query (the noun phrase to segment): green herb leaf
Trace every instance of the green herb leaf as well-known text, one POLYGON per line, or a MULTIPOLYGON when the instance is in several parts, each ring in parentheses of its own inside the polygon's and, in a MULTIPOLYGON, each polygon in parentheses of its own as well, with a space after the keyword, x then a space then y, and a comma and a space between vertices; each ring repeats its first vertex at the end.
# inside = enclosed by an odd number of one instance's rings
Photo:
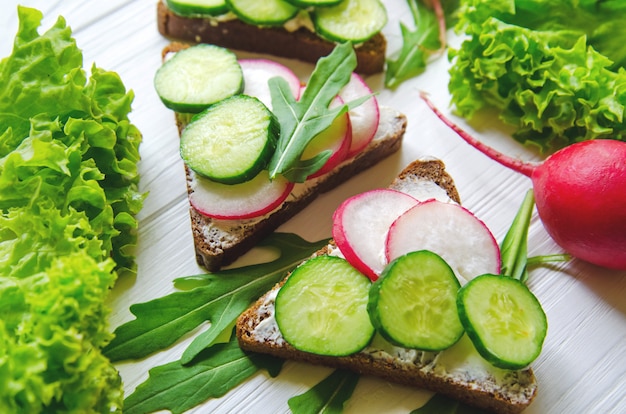
POLYGON ((350 371, 340 370, 335 370, 334 372, 309 390, 303 394, 290 398, 288 404, 293 414, 340 414, 343 410, 344 404, 350 399, 359 379, 359 375, 350 371))
POLYGON ((200 353, 192 365, 186 365, 177 361, 153 368, 149 372, 149 378, 142 384, 129 396, 124 400, 124 414, 140 414, 153 412, 161 410, 168 410, 175 414, 182 413, 211 398, 221 397, 261 369, 267 370, 271 376, 277 376, 283 364, 283 360, 265 355, 253 353, 247 354, 240 349, 234 334, 232 339, 229 343, 216 345, 200 353))
POLYGON ((280 256, 271 262, 178 279, 177 284, 192 283, 198 286, 188 291, 180 291, 148 302, 131 305, 130 310, 138 318, 116 328, 114 340, 104 349, 106 355, 113 361, 143 357, 171 345, 184 335, 209 320, 212 324, 206 331, 195 338, 185 351, 182 358, 182 363, 188 363, 203 350, 212 345, 222 332, 231 327, 238 316, 254 301, 279 281, 297 264, 327 243, 326 239, 311 243, 294 234, 275 233, 264 240, 259 245, 278 249, 280 256))
POLYGON ((485 411, 463 404, 451 398, 436 393, 425 405, 411 412, 410 414, 485 414, 485 411))
POLYGON ((332 53, 318 61, 316 66, 299 101, 295 100, 285 80, 278 78, 270 79, 269 84, 272 100, 273 111, 281 124, 281 131, 276 150, 268 166, 271 179, 281 175, 293 182, 304 182, 308 176, 317 171, 331 155, 328 151, 320 154, 312 160, 300 160, 302 155, 310 141, 330 126, 336 117, 348 111, 350 105, 344 105, 329 109, 330 103, 349 81, 351 74, 357 66, 356 56, 350 42, 337 45, 332 53))
POLYGON ((385 75, 385 86, 389 88, 395 88, 403 82, 422 73, 425 69, 429 58, 435 53, 440 52, 442 45, 440 39, 440 30, 438 20, 435 12, 424 5, 421 1, 415 0, 408 1, 413 19, 415 30, 411 31, 404 23, 400 22, 400 27, 403 41, 400 53, 396 60, 388 60, 385 75))

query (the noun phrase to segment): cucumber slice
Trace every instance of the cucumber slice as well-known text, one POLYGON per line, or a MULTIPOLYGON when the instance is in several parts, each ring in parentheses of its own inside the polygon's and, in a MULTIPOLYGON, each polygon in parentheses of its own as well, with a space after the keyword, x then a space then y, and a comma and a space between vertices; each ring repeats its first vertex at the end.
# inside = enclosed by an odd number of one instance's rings
POLYGON ((378 0, 345 0, 334 7, 323 7, 317 8, 310 14, 317 32, 322 36, 330 40, 340 42, 350 41, 356 43, 364 42, 382 30, 387 22, 387 14, 384 5, 378 0))
POLYGON ((187 166, 197 173, 214 181, 226 184, 235 184, 244 182, 253 178, 264 168, 274 152, 280 131, 280 125, 275 117, 262 102, 256 98, 245 95, 236 95, 218 102, 194 117, 181 134, 180 153, 187 166))
POLYGON ((255 0, 226 0, 228 7, 238 18, 246 23, 259 26, 280 26, 297 15, 299 8, 283 0, 265 0, 261 1, 255 0))
POLYGON ((290 3, 300 8, 315 7, 325 7, 332 6, 336 5, 340 3, 345 0, 286 0, 290 3))
POLYGON ((296 349, 320 355, 339 356, 350 355, 363 349, 370 341, 375 332, 367 313, 368 292, 372 282, 356 270, 344 259, 333 256, 319 256, 309 260, 294 270, 278 293, 275 301, 276 321, 285 340, 296 349))
POLYGON ((429 251, 421 250, 398 257, 387 266, 377 281, 373 284, 369 294, 368 312, 375 327, 382 336, 393 344, 407 348, 431 351, 438 351, 450 347, 460 339, 464 331, 458 315, 456 299, 460 284, 449 265, 438 255, 429 251))
POLYGON ((465 285, 459 292, 457 302, 460 318, 470 338, 478 351, 484 358, 495 366, 507 369, 520 369, 529 365, 540 353, 547 331, 547 318, 538 300, 522 282, 510 277, 487 274, 477 277, 465 285))
POLYGON ((166 2, 169 9, 175 13, 182 16, 191 16, 206 15, 217 16, 225 13, 229 11, 228 7, 226 4, 225 0, 167 0, 166 2))
POLYGON ((175 111, 197 113, 205 109, 210 105, 231 96, 242 92, 244 87, 243 74, 240 66, 234 53, 227 49, 209 44, 198 44, 178 52, 157 70, 154 81, 156 91, 163 103, 169 108, 175 111))

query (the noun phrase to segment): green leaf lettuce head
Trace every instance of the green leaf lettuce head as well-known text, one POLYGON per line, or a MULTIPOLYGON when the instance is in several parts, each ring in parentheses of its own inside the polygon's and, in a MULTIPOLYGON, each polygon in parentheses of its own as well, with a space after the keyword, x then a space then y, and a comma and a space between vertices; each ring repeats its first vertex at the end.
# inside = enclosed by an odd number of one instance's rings
POLYGON ((599 138, 626 140, 625 108, 626 104, 626 26, 622 23, 626 10, 626 2, 619 0, 462 0, 456 29, 466 36, 459 48, 450 52, 451 63, 449 88, 453 104, 460 115, 470 118, 483 108, 496 108, 502 121, 515 127, 514 137, 521 142, 536 145, 539 149, 549 152, 578 141, 599 138))
POLYGON ((82 67, 83 57, 62 17, 44 34, 37 33, 43 15, 38 10, 18 7, 19 27, 12 54, 0 62, 0 413, 79 412, 121 412, 123 397, 120 375, 100 350, 113 338, 106 323, 109 311, 104 301, 120 273, 136 269, 132 249, 136 242, 136 215, 142 207, 144 196, 138 192, 138 149, 142 136, 128 118, 133 95, 126 91, 118 75, 93 66, 89 78, 82 67))

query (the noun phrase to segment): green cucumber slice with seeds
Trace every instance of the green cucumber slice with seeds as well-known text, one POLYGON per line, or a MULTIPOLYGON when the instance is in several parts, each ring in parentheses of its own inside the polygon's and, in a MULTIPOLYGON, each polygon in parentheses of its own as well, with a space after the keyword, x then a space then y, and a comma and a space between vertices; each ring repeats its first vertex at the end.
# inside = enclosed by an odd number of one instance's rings
POLYGON ((156 91, 165 106, 175 111, 180 112, 199 113, 210 105, 231 96, 242 92, 244 87, 243 74, 235 54, 228 49, 208 44, 198 44, 178 52, 165 62, 156 72, 154 82, 156 91))
POLYGON ((329 356, 345 356, 359 351, 369 344, 375 332, 367 312, 368 294, 371 282, 342 258, 323 255, 309 260, 295 269, 278 292, 275 303, 275 315, 278 326, 285 340, 295 348, 302 351, 329 356))
POLYGON ((274 152, 280 131, 280 125, 271 111, 260 101, 256 98, 245 95, 235 95, 213 105, 194 117, 181 134, 180 147, 181 156, 187 166, 197 173, 214 181, 226 184, 235 184, 244 182, 253 178, 264 168, 274 152))
POLYGON ((384 5, 378 0, 346 0, 333 7, 320 7, 313 10, 311 16, 313 22, 317 33, 326 38, 333 41, 342 42, 350 41, 354 43, 359 43, 364 42, 380 32, 387 22, 387 14, 384 5))
POLYGON ((229 11, 228 7, 226 4, 225 0, 167 0, 166 2, 169 9, 175 13, 182 16, 196 16, 207 15, 216 16, 224 14, 229 11))
POLYGON ((289 20, 295 17, 299 10, 299 8, 284 0, 226 0, 228 7, 238 18, 246 23, 259 26, 277 26, 282 25, 289 20))
POLYGON ((438 255, 429 251, 423 250, 408 253, 397 258, 388 265, 370 289, 368 311, 373 324, 382 336, 393 344, 407 348, 431 351, 438 351, 450 347, 460 339, 464 332, 457 309, 456 300, 460 284, 450 266, 438 255))
POLYGON ((457 302, 460 318, 469 337, 480 354, 494 366, 507 369, 520 369, 529 365, 540 354, 547 331, 547 318, 538 300, 523 282, 511 277, 487 274, 473 279, 459 291, 457 302))

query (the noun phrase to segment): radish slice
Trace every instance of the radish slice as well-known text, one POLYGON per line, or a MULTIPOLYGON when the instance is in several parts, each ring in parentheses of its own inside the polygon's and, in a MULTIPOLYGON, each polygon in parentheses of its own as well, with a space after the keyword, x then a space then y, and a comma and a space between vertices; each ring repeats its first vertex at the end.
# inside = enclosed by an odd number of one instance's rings
MULTIPOLYGON (((314 178, 320 176, 333 169, 346 159, 351 143, 351 126, 349 114, 346 112, 335 119, 329 128, 317 135, 307 146, 302 156, 302 159, 309 159, 324 151, 329 150, 333 152, 322 168, 307 178, 314 178)), ((344 104, 343 100, 338 96, 330 103, 329 108, 337 107, 344 104)))
POLYGON ((428 200, 408 210, 397 219, 391 226, 387 235, 386 254, 389 262, 398 257, 409 252, 421 250, 429 250, 439 255, 448 263, 455 273, 460 283, 464 284, 475 277, 486 273, 499 274, 501 264, 499 247, 494 237, 485 224, 466 209, 456 204, 442 202, 434 200, 428 200))
POLYGON ((337 246, 344 256, 354 267, 373 281, 377 279, 387 263, 385 253, 386 234, 394 221, 404 212, 418 204, 418 200, 402 192, 390 189, 377 189, 356 195, 344 201, 334 213, 332 234, 337 246))
POLYGON ((190 203, 200 214, 219 219, 244 219, 257 217, 269 213, 281 204, 290 193, 294 185, 282 177, 270 181, 268 170, 263 170, 253 179, 244 183, 231 185, 218 183, 192 173, 191 176, 190 187, 192 191, 189 196, 190 203))
POLYGON ((279 63, 270 60, 262 59, 240 59, 239 63, 242 69, 244 78, 244 94, 256 97, 262 102, 271 110, 272 106, 270 90, 268 84, 269 79, 279 76, 287 81, 296 100, 299 99, 301 87, 300 80, 291 69, 279 63))
MULTIPOLYGON (((360 105, 350 110, 349 112, 352 129, 352 143, 347 155, 348 158, 353 156, 362 151, 371 142, 375 135, 378 128, 380 116, 378 102, 374 95, 372 97, 360 105)), ((372 91, 362 78, 358 74, 353 73, 349 82, 342 90, 339 95, 345 102, 349 102, 367 95, 372 94, 372 91)))

